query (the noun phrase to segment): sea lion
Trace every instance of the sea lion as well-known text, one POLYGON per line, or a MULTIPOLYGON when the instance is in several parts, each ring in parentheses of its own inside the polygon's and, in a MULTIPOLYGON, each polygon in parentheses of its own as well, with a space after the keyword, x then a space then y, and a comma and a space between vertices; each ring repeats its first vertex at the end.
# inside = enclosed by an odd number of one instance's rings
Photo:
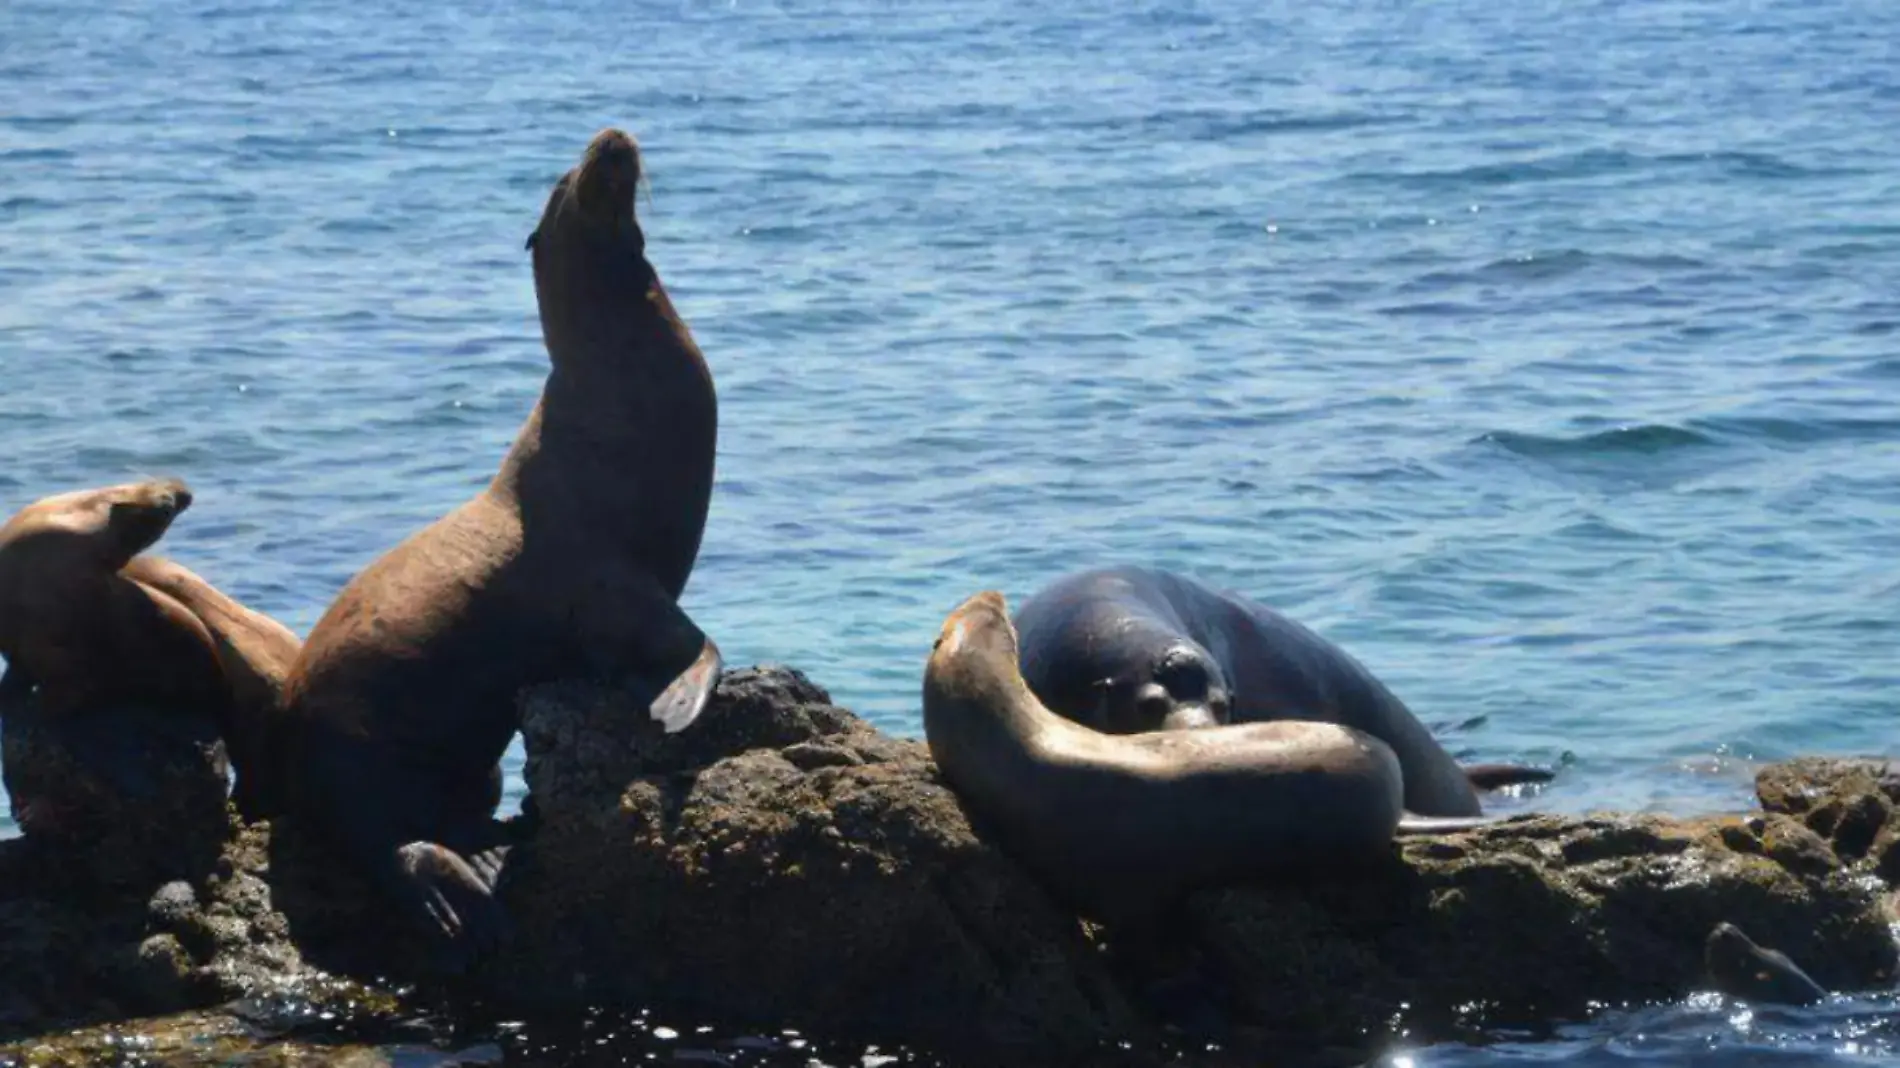
POLYGON ((274 793, 279 785, 264 765, 270 747, 265 735, 274 725, 288 673, 302 645, 292 630, 269 616, 244 606, 183 565, 162 557, 142 555, 130 560, 120 573, 146 588, 174 599, 203 623, 214 643, 231 694, 232 712, 224 740, 235 774, 232 801, 246 819, 259 819, 281 805, 274 793))
POLYGON ((15 695, 33 693, 43 711, 57 715, 105 707, 132 707, 211 716, 223 729, 232 726, 230 691, 214 637, 201 619, 174 598, 120 573, 135 556, 156 542, 193 500, 189 488, 179 480, 150 480, 52 495, 25 506, 0 527, 0 653, 8 663, 0 687, 15 695))
MULTIPOLYGON (((1019 670, 1017 635, 1002 594, 987 590, 969 598, 947 617, 925 665, 922 690, 926 742, 945 780, 1011 853, 1070 906, 1105 922, 1139 922, 1198 886, 1283 872, 1355 867, 1389 855, 1392 839, 1404 822, 1401 762, 1390 746, 1369 734, 1330 722, 1285 721, 1129 734, 1103 733, 1052 713, 1029 688, 1019 670)), ((1460 829, 1486 820, 1430 820, 1431 829, 1460 829)))
POLYGON ((1712 929, 1705 943, 1705 965, 1709 978, 1720 992, 1742 1000, 1795 1005, 1810 1005, 1825 1000, 1827 992, 1782 952, 1759 946, 1733 924, 1721 921, 1712 929))
POLYGON ((0 653, 8 657, 8 673, 0 685, 16 695, 31 689, 45 713, 134 708, 208 714, 217 724, 236 782, 232 797, 242 814, 252 817, 260 807, 253 795, 270 781, 257 769, 262 757, 259 736, 275 714, 283 681, 299 645, 294 634, 273 619, 244 607, 181 564, 145 553, 192 503, 190 488, 178 480, 156 480, 67 493, 42 499, 19 511, 0 532, 0 653))
POLYGON ((1396 696, 1346 651, 1286 616, 1237 594, 1217 591, 1189 577, 1148 567, 1116 567, 1075 573, 1056 580, 1020 605, 1015 620, 1022 646, 1021 670, 1031 690, 1055 713, 1111 734, 1293 719, 1337 723, 1378 737, 1396 753, 1404 772, 1405 808, 1420 815, 1475 816, 1482 810, 1474 788, 1550 779, 1544 770, 1496 763, 1462 769, 1396 696))
POLYGON ((610 128, 593 137, 580 161, 555 183, 528 244, 550 371, 538 402, 487 488, 378 558, 348 583, 308 635, 286 685, 283 764, 293 818, 319 830, 433 937, 438 968, 457 972, 498 943, 505 920, 492 895, 504 850, 491 840, 500 784, 499 760, 518 726, 516 696, 526 686, 572 677, 619 676, 657 691, 649 711, 671 731, 683 729, 702 711, 723 664, 718 647, 677 605, 695 562, 710 501, 716 439, 716 397, 708 366, 648 260, 633 204, 642 164, 632 136, 610 128))

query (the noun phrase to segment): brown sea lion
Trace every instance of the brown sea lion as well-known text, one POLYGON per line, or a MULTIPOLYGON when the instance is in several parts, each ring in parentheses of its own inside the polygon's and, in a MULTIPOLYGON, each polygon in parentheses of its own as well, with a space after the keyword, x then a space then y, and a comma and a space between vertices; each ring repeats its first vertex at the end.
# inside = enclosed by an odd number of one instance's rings
POLYGON ((203 621, 176 599, 120 573, 135 556, 157 541, 192 500, 188 487, 178 480, 154 480, 58 494, 28 504, 0 527, 0 653, 8 662, 2 686, 15 693, 33 691, 43 711, 58 714, 104 707, 133 707, 211 715, 223 729, 231 725, 230 691, 214 637, 203 621))
POLYGON ((1715 925, 1705 941, 1705 967, 1709 978, 1719 992, 1747 1001, 1796 1005, 1810 1005, 1825 1000, 1827 992, 1782 952, 1759 946, 1734 924, 1723 922, 1715 925))
MULTIPOLYGON (((1286 872, 1351 868, 1389 855, 1394 834, 1406 829, 1401 766, 1391 747, 1369 734, 1331 723, 1286 721, 1133 734, 1105 734, 1052 713, 1030 690, 1019 671, 1017 639, 1002 594, 987 590, 968 599, 946 618, 923 673, 923 716, 927 742, 945 780, 1012 854, 1070 906, 1106 922, 1139 921, 1199 886, 1286 872)), ((1483 824, 1482 818, 1412 821, 1420 829, 1459 829, 1483 824)))
POLYGON ((246 818, 258 818, 280 807, 274 775, 262 766, 269 748, 265 735, 275 722, 288 673, 302 646, 294 632, 276 620, 241 604, 186 567, 166 558, 142 555, 130 560, 120 574, 178 602, 203 623, 215 644, 231 694, 233 709, 224 740, 236 777, 231 799, 246 818))
POLYGON ((1551 779, 1550 771, 1502 763, 1461 767, 1395 695, 1345 650, 1291 619, 1239 594, 1218 591, 1184 575, 1149 568, 1117 567, 1067 574, 1023 602, 1015 615, 1022 646, 1021 670, 1031 690, 1055 713, 1111 734, 1296 719, 1342 724, 1378 738, 1395 751, 1405 774, 1405 808, 1420 815, 1475 816, 1482 810, 1475 789, 1551 779))
POLYGON ((677 604, 697 556, 713 483, 717 417, 714 387, 707 365, 648 260, 633 203, 642 160, 631 136, 612 128, 595 135, 579 163, 558 180, 529 239, 541 325, 552 367, 540 398, 490 484, 473 498, 396 546, 350 581, 309 634, 287 685, 284 766, 293 777, 289 810, 321 831, 436 939, 439 969, 457 971, 497 943, 505 920, 492 894, 504 849, 494 843, 492 815, 499 798, 499 760, 517 727, 517 693, 529 685, 571 677, 617 676, 652 687, 651 715, 675 731, 691 723, 705 705, 722 666, 719 650, 677 604))

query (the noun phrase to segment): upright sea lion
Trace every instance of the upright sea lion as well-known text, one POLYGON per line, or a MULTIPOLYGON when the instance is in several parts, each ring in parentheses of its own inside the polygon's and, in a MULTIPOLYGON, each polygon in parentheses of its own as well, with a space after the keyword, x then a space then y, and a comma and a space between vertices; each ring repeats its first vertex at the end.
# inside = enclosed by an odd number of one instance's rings
POLYGON ((203 624, 213 640, 230 691, 233 710, 223 739, 236 775, 231 799, 244 817, 257 819, 280 806, 274 774, 263 766, 270 747, 265 736, 275 723, 288 673, 302 645, 294 632, 273 618, 244 606, 184 566, 162 557, 143 555, 131 559, 120 574, 181 604, 203 624))
POLYGON ((1826 999, 1827 992, 1782 952, 1759 946, 1733 924, 1722 921, 1712 929, 1705 942, 1705 966, 1710 979, 1719 991, 1742 1000, 1795 1005, 1810 1005, 1826 999))
POLYGON ((135 556, 156 542, 193 499, 187 486, 178 480, 154 480, 58 494, 30 503, 0 527, 0 653, 8 662, 2 686, 12 692, 34 691, 41 709, 53 715, 111 706, 211 715, 223 729, 231 725, 231 695, 215 639, 202 620, 173 597, 121 574, 135 556))
MULTIPOLYGON (((1373 736, 1338 724, 1288 721, 1118 735, 1103 733, 1054 714, 1029 690, 1018 668, 1018 644, 1002 594, 987 590, 968 599, 945 619, 923 676, 923 716, 928 745, 945 779, 1018 860, 1031 868, 1051 891, 1087 915, 1112 922, 1145 918, 1195 887, 1280 872, 1352 867, 1386 856, 1403 820, 1401 766, 1391 747, 1373 736)), ((1483 820, 1429 820, 1432 829, 1457 829, 1483 820)))
POLYGON ((653 687, 652 716, 674 731, 689 725, 705 705, 723 663, 717 647, 676 604, 695 562, 710 501, 716 438, 716 398, 709 368, 649 262, 633 203, 642 163, 633 138, 610 128, 593 137, 581 161, 558 180, 529 239, 541 325, 552 367, 540 398, 490 484, 473 498, 396 546, 349 582, 308 636, 286 688, 285 774, 294 773, 290 812, 327 833, 347 857, 438 938, 439 966, 456 971, 496 942, 504 920, 492 894, 502 855, 491 839, 501 757, 517 726, 516 698, 524 687, 561 678, 618 675, 653 687))
POLYGON ((1294 719, 1342 724, 1378 738, 1394 750, 1404 771, 1404 807, 1418 814, 1463 817, 1481 812, 1474 784, 1491 788, 1508 783, 1548 780, 1549 771, 1496 763, 1462 769, 1396 696, 1346 651, 1293 620, 1240 595, 1218 591, 1185 576, 1149 568, 1117 567, 1066 575, 1025 601, 1015 616, 1022 644, 1021 670, 1031 690, 1054 712, 1107 733, 1124 733, 1294 719))

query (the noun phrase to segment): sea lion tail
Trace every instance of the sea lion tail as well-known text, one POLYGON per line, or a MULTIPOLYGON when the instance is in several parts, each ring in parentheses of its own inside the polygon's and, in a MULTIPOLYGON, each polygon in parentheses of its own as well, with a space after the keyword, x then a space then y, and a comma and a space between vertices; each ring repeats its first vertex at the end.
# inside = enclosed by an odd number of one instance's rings
POLYGON ((1402 814, 1395 833, 1400 835, 1453 833, 1486 827, 1503 822, 1503 817, 1493 816, 1424 816, 1407 811, 1402 814))
POLYGON ((1463 769, 1470 784, 1476 789, 1482 791, 1491 791, 1511 785, 1549 782, 1555 777, 1556 771, 1532 766, 1504 763, 1486 763, 1482 764, 1465 765, 1463 769))

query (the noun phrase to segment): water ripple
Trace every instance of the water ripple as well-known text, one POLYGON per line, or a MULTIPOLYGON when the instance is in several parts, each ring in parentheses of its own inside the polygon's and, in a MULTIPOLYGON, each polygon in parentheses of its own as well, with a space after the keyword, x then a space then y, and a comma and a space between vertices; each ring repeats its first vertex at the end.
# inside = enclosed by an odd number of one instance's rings
MULTIPOLYGON (((0 357, 0 507, 66 488, 164 472, 192 479, 202 499, 167 538, 168 550, 302 633, 364 562, 462 499, 491 474, 546 375, 523 241, 550 183, 600 125, 626 124, 646 146, 649 249, 712 364, 721 393, 719 488, 687 603, 737 662, 797 663, 882 727, 916 734, 918 667, 944 611, 978 587, 1020 598, 1063 569, 1122 560, 1180 567, 1268 599, 1342 641, 1475 759, 1573 760, 1538 805, 1689 810, 1746 803, 1750 762, 1815 750, 1882 750, 1892 745, 1893 547, 1900 539, 1900 151, 1892 137, 1900 11, 1864 0, 1788 5, 1449 4, 1188 5, 748 3, 679 6, 635 48, 600 29, 627 14, 598 2, 416 10, 396 20, 335 0, 125 6, 17 0, 0 54, 0 357)), ((1576 1048, 1577 1061, 1673 1057, 1576 1048)), ((508 760, 510 805, 521 796, 518 748, 508 760)))

